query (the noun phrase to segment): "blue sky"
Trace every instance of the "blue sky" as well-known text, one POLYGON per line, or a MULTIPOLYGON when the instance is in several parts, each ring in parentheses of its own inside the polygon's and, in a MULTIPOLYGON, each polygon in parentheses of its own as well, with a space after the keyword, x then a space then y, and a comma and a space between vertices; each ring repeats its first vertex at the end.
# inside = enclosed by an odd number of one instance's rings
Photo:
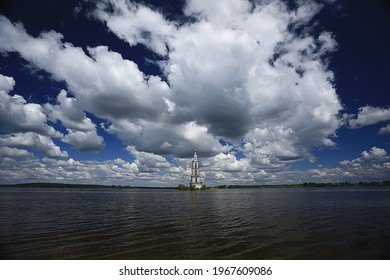
POLYGON ((284 183, 358 181, 381 181, 390 179, 389 137, 390 133, 390 99, 388 83, 390 8, 385 1, 328 0, 324 1, 253 1, 241 0, 207 1, 200 0, 176 1, 85 0, 73 1, 18 1, 2 1, 0 12, 0 183, 48 182, 118 184, 144 186, 175 186, 189 181, 191 157, 195 148, 198 152, 203 180, 207 185, 230 184, 279 184, 284 183))

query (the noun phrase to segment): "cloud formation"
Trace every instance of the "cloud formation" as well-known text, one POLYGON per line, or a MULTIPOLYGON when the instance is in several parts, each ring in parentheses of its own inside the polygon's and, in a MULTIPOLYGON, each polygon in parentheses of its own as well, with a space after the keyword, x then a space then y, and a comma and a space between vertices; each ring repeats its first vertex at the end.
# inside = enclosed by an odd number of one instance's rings
POLYGON ((390 120, 390 109, 388 108, 375 107, 367 105, 359 108, 357 116, 355 119, 350 119, 349 122, 349 126, 352 128, 358 128, 366 126, 375 124, 381 122, 390 120))
POLYGON ((61 137, 61 134, 52 127, 47 124, 47 117, 45 114, 41 105, 33 103, 28 103, 21 95, 15 94, 11 96, 9 94, 13 89, 15 85, 15 81, 12 77, 8 77, 0 74, 0 131, 13 133, 24 132, 35 132, 47 136, 61 137))
MULTIPOLYGON (((313 32, 312 20, 319 12, 322 6, 312 1, 300 1, 297 9, 291 9, 282 1, 260 1, 234 0, 216 1, 186 0, 181 16, 173 19, 165 15, 163 11, 129 0, 100 0, 91 12, 93 19, 102 22, 112 33, 132 47, 141 46, 152 52, 154 60, 147 58, 163 74, 159 76, 143 72, 136 63, 108 46, 100 45, 83 48, 74 45, 56 31, 44 31, 38 36, 31 36, 21 24, 0 16, 0 53, 16 53, 31 65, 46 72, 53 80, 64 82, 66 88, 60 91, 55 100, 41 104, 29 103, 20 95, 12 93, 15 83, 14 78, 0 75, 0 131, 0 153, 4 155, 3 164, 8 167, 21 162, 17 158, 30 158, 24 164, 52 173, 54 179, 77 177, 80 181, 98 177, 104 181, 125 179, 173 182, 188 172, 188 159, 195 147, 203 156, 204 174, 212 183, 222 180, 234 183, 275 181, 281 179, 290 180, 289 173, 282 174, 287 164, 306 159, 313 163, 316 159, 312 153, 313 148, 336 148, 336 133, 344 121, 340 114, 343 108, 336 92, 333 72, 328 67, 329 56, 338 48, 333 35, 327 31, 313 32), (119 158, 102 162, 74 160, 58 143, 63 142, 80 151, 100 152, 108 145, 99 130, 119 138, 134 160, 126 161, 119 158), (43 153, 45 158, 35 157, 34 150, 43 153)), ((388 109, 367 106, 359 109, 356 119, 349 119, 349 126, 354 129, 390 119, 388 109)), ((381 152, 375 147, 366 154, 366 159, 377 157, 381 152)), ((319 169, 311 171, 313 176, 330 173, 319 169)), ((74 11, 80 16, 83 7, 77 6, 74 11)), ((388 133, 388 127, 383 127, 379 133, 388 133)), ((25 178, 32 175, 27 172, 25 178)))
POLYGON ((290 30, 308 23, 321 7, 312 3, 301 6, 297 11, 289 11, 283 2, 275 1, 263 5, 253 4, 248 1, 187 1, 184 12, 187 17, 195 20, 188 22, 173 22, 166 20, 162 14, 147 7, 127 1, 104 1, 104 5, 99 5, 95 13, 96 17, 103 21, 112 32, 131 45, 140 44, 166 57, 159 63, 169 82, 171 93, 167 98, 171 109, 168 115, 170 121, 180 124, 184 122, 193 121, 196 125, 205 127, 211 137, 229 139, 236 142, 244 138, 256 149, 266 146, 264 152, 282 160, 303 158, 307 156, 311 147, 334 144, 331 139, 340 125, 337 115, 342 108, 332 83, 333 74, 326 69, 326 63, 323 57, 336 49, 336 44, 330 33, 325 32, 316 37, 308 33, 298 34, 290 30), (147 12, 153 21, 160 24, 142 24, 141 16, 147 12), (278 142, 280 132, 284 137, 278 142), (161 46, 160 51, 156 51, 157 45, 161 46))
POLYGON ((381 148, 373 147, 368 151, 364 151, 361 153, 361 157, 355 159, 351 161, 342 161, 341 164, 345 165, 352 164, 377 163, 382 162, 388 160, 389 160, 389 156, 387 155, 387 151, 381 148))
MULTIPOLYGON (((8 39, 1 45, 2 51, 17 51, 27 60, 52 74, 54 78, 66 82, 75 97, 69 99, 63 91, 58 97, 59 105, 45 105, 50 117, 61 121, 66 128, 75 129, 75 125, 93 126, 84 116, 80 108, 106 120, 105 130, 116 135, 127 145, 134 145, 138 149, 159 154, 188 155, 194 146, 210 155, 226 151, 219 143, 220 138, 229 139, 237 144, 244 138, 255 149, 261 148, 265 154, 271 154, 282 161, 308 157, 311 147, 335 144, 331 140, 340 124, 337 114, 342 108, 332 83, 333 74, 327 70, 323 56, 335 49, 336 44, 331 35, 325 32, 316 37, 308 33, 298 34, 288 29, 306 24, 318 11, 319 6, 312 4, 303 5, 296 11, 289 11, 283 2, 276 1, 262 5, 254 5, 246 1, 208 2, 188 1, 184 10, 186 17, 196 19, 192 22, 171 22, 160 13, 142 5, 127 1, 102 1, 96 7, 95 16, 104 22, 111 31, 131 45, 142 44, 163 57, 159 64, 168 81, 169 85, 158 76, 147 76, 139 70, 135 63, 125 59, 118 53, 109 50, 106 46, 90 47, 87 53, 69 43, 64 43, 62 35, 53 31, 43 33, 37 39, 28 35, 22 26, 13 24, 2 17, 2 36, 8 39), (71 61, 78 61, 76 69, 71 61), (284 136, 278 141, 279 133, 284 136)), ((67 136, 68 143, 76 137, 67 136)), ((87 128, 77 127, 81 132, 87 128)))
POLYGON ((9 147, 22 147, 31 148, 35 150, 43 153, 47 156, 53 158, 64 158, 68 157, 68 153, 66 151, 62 151, 53 141, 50 137, 45 136, 32 132, 27 132, 25 133, 17 133, 2 135, 0 135, 0 146, 9 147))
POLYGON ((57 104, 53 105, 49 103, 44 104, 44 111, 52 122, 60 121, 62 125, 66 128, 68 133, 60 140, 71 145, 76 149, 82 151, 98 152, 105 148, 104 140, 101 136, 97 135, 96 126, 92 123, 91 119, 87 117, 80 102, 77 99, 67 96, 67 91, 63 90, 57 96, 57 104))

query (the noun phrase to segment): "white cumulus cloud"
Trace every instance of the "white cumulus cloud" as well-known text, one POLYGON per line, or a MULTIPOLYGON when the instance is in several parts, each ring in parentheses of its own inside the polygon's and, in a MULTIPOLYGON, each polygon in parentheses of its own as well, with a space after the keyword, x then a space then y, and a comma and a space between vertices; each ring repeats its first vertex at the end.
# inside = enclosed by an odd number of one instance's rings
POLYGON ((26 150, 22 149, 6 147, 0 147, 0 153, 2 156, 9 157, 31 157, 32 155, 31 153, 26 150))
MULTIPOLYGON (((161 21, 161 30, 144 25, 145 29, 154 34, 168 46, 166 57, 160 64, 172 88, 172 95, 165 99, 170 108, 168 116, 175 121, 190 124, 193 120, 210 135, 210 143, 219 137, 235 140, 245 138, 253 143, 256 149, 262 148, 265 152, 283 160, 310 157, 309 148, 317 146, 336 146, 331 139, 341 124, 338 114, 342 107, 332 83, 333 73, 327 70, 326 55, 335 50, 337 45, 331 33, 325 31, 316 37, 309 33, 297 34, 290 32, 288 28, 305 24, 319 11, 320 6, 311 2, 304 4, 296 11, 290 11, 283 2, 277 1, 261 4, 256 4, 241 0, 227 1, 187 1, 184 14, 195 18, 193 22, 177 22, 175 29, 171 21, 163 20, 163 14, 154 11, 153 15, 161 21), (272 135, 278 134, 282 128, 290 134, 283 138, 274 138, 267 143, 256 136, 258 130, 265 130, 272 135)), ((134 33, 134 27, 139 25, 141 15, 139 11, 147 8, 129 1, 108 1, 114 8, 114 12, 98 6, 96 16, 106 23, 108 28, 131 45, 138 43, 155 50, 152 40, 124 35, 134 33), (114 28, 109 20, 116 23, 114 28)))
POLYGON ((71 145, 76 149, 81 151, 94 152, 98 152, 102 150, 105 146, 103 137, 102 137, 98 135, 97 134, 95 130, 87 131, 88 132, 80 131, 76 131, 69 129, 67 130, 68 134, 63 137, 62 141, 71 145))
POLYGON ((380 128, 379 132, 378 133, 382 135, 386 134, 390 134, 390 124, 385 127, 380 128))
MULTIPOLYGON (((47 123, 47 119, 65 127, 68 134, 56 137, 80 150, 100 151, 105 145, 88 113, 103 120, 100 125, 105 131, 118 137, 136 159, 132 162, 117 163, 113 162, 98 165, 101 173, 113 178, 126 171, 140 179, 151 179, 152 172, 168 174, 174 178, 179 171, 188 170, 185 164, 173 165, 165 157, 188 157, 196 147, 206 159, 206 175, 216 180, 220 178, 232 179, 231 174, 238 180, 260 181, 265 178, 272 179, 277 170, 282 170, 286 163, 305 159, 314 160, 311 150, 316 147, 336 147, 335 135, 342 122, 339 116, 342 106, 335 89, 333 72, 328 69, 329 55, 338 48, 334 36, 328 32, 314 33, 310 23, 322 7, 312 1, 300 1, 297 9, 291 11, 283 1, 261 1, 233 0, 214 1, 192 0, 185 1, 182 18, 170 19, 161 11, 130 0, 103 0, 97 2, 94 12, 95 18, 103 22, 108 29, 131 46, 143 45, 158 57, 154 62, 163 74, 161 77, 142 72, 136 63, 111 50, 109 46, 91 46, 85 49, 66 41, 63 35, 55 31, 45 31, 35 38, 21 26, 0 15, 0 51, 4 53, 16 52, 30 64, 49 73, 53 79, 65 82, 67 88, 59 93, 55 104, 47 103, 43 105, 28 103, 20 96, 8 94, 15 84, 12 78, 0 77, 5 112, 24 110, 33 123, 27 123, 30 130, 23 130, 21 113, 16 114, 14 128, 19 126, 19 130, 1 129, 10 133, 32 131, 40 134, 26 134, 30 142, 23 144, 21 133, 2 137, 3 145, 31 147, 42 151, 49 157, 67 157, 66 151, 61 151, 48 136, 54 136, 56 132, 47 123), (242 159, 236 158, 231 149, 242 152, 242 159), (37 144, 46 141, 46 145, 37 144)), ((370 122, 361 118, 367 112, 363 110, 353 125, 357 127, 370 122)), ((84 170, 83 176, 93 176, 90 170, 84 170)), ((384 116, 368 118, 379 120, 384 116)), ((59 168, 57 160, 52 167, 59 168)), ((7 127, 3 121, 0 126, 7 127)))
POLYGON ((49 136, 61 137, 61 134, 52 127, 47 124, 47 117, 43 111, 43 107, 39 104, 27 102, 22 96, 17 94, 12 95, 8 94, 14 89, 15 81, 12 77, 8 77, 0 74, 0 130, 4 132, 10 132, 14 133, 23 132, 34 132, 49 136))
POLYGON ((90 131, 95 129, 95 126, 92 122, 90 118, 87 118, 82 106, 76 98, 68 97, 67 91, 63 90, 57 96, 57 104, 53 105, 49 103, 44 104, 45 113, 49 116, 50 120, 54 122, 58 120, 67 128, 80 131, 90 131))
POLYGON ((372 125, 381 122, 390 120, 390 109, 387 108, 375 107, 367 105, 363 107, 359 108, 357 116, 355 119, 351 119, 349 120, 349 124, 351 128, 357 128, 369 125, 372 125))
POLYGON ((343 164, 341 165, 346 165, 355 164, 360 167, 360 164, 371 163, 377 163, 389 160, 390 157, 387 155, 387 151, 384 149, 376 147, 372 147, 369 151, 364 151, 361 153, 361 157, 354 159, 351 161, 345 160, 339 163, 343 164))
POLYGON ((0 146, 9 147, 26 147, 34 149, 43 153, 47 156, 53 158, 61 158, 68 157, 68 153, 66 151, 62 151, 53 141, 51 138, 32 132, 27 132, 25 133, 17 133, 2 135, 0 135, 0 146))
POLYGON ((161 12, 131 1, 107 1, 98 2, 94 16, 104 22, 111 31, 131 45, 141 44, 162 57, 158 63, 168 83, 159 77, 142 73, 136 64, 105 46, 90 47, 87 54, 80 48, 63 41, 63 36, 53 31, 46 32, 35 38, 29 35, 21 25, 15 25, 5 18, 1 18, 0 36, 5 39, 0 48, 4 51, 15 51, 36 66, 49 72, 55 79, 65 81, 75 98, 67 97, 63 91, 58 97, 58 105, 46 105, 50 118, 59 120, 68 128, 73 130, 78 126, 91 126, 83 112, 89 112, 107 121, 103 127, 109 132, 117 135, 125 145, 135 146, 138 150, 160 154, 187 155, 195 147, 209 155, 228 151, 228 147, 220 145, 219 140, 223 138, 238 145, 242 139, 251 142, 253 149, 262 149, 261 153, 282 161, 311 157, 310 148, 320 146, 336 146, 332 138, 341 124, 337 114, 342 108, 332 82, 334 74, 327 69, 327 55, 338 46, 329 31, 313 36, 309 27, 297 34, 298 27, 308 23, 318 12, 321 6, 309 2, 303 3, 296 11, 288 9, 282 1, 254 3, 244 0, 214 1, 187 1, 184 10, 185 19, 175 21, 169 20, 161 12), (272 139, 264 140, 258 136, 258 131, 267 131, 272 139), (72 121, 69 103, 75 106, 78 112, 72 121), (285 131, 283 139, 272 136, 280 134, 281 129, 285 131), (78 61, 76 69, 72 61, 78 61))

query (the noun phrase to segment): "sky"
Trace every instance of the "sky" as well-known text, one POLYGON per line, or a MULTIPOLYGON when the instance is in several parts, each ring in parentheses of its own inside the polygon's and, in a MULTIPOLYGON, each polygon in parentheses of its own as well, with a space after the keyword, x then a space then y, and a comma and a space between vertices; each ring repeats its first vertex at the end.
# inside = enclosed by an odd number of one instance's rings
POLYGON ((387 1, 315 0, 197 0, 151 1, 111 0, 37 1, 5 0, 0 3, 0 184, 35 182, 49 182, 166 187, 189 183, 192 152, 197 149, 203 182, 210 186, 225 184, 289 184, 306 182, 381 181, 390 179, 390 94, 388 85, 390 58, 390 7, 387 1))

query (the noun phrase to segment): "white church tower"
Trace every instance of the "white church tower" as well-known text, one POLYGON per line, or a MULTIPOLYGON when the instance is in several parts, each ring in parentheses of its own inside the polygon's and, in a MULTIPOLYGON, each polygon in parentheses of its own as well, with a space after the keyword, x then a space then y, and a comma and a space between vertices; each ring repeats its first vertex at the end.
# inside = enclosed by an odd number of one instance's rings
POLYGON ((190 187, 194 187, 199 189, 202 187, 202 183, 199 172, 199 164, 196 151, 195 149, 192 162, 191 175, 190 187))

